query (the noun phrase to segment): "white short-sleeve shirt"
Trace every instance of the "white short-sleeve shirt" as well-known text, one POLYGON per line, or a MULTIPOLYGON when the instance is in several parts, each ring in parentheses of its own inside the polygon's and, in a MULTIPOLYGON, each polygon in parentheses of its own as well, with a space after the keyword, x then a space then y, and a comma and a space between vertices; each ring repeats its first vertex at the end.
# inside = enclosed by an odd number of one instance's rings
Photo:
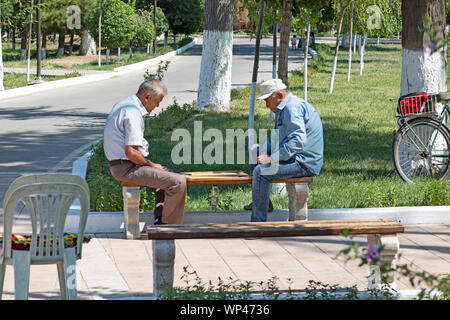
POLYGON ((125 152, 125 146, 139 146, 139 150, 145 158, 148 154, 148 143, 144 137, 144 132, 145 128, 143 116, 148 113, 136 94, 120 101, 114 105, 106 121, 104 132, 104 151, 106 156, 109 161, 116 159, 127 159, 125 152))

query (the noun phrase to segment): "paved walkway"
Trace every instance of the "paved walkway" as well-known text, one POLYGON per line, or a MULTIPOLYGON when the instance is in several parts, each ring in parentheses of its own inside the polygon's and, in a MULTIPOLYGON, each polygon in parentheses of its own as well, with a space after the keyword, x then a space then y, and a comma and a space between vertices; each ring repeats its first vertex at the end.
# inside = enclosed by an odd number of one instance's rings
MULTIPOLYGON (((323 236, 319 237, 302 237, 268 238, 255 240, 233 239, 203 240, 176 240, 175 275, 174 285, 184 287, 183 267, 187 266, 189 271, 195 271, 206 285, 210 280, 217 285, 219 277, 226 283, 231 283, 230 278, 243 282, 252 280, 255 284, 253 291, 261 290, 257 283, 264 282, 267 288, 267 281, 273 277, 277 277, 276 285, 281 289, 302 289, 308 286, 308 280, 315 280, 327 284, 339 284, 343 286, 356 286, 363 291, 366 287, 367 269, 360 267, 355 261, 345 264, 342 258, 334 259, 338 252, 346 247, 345 239, 338 236, 323 236)), ((83 259, 77 262, 77 282, 79 299, 136 299, 153 298, 152 244, 144 236, 139 240, 125 240, 123 233, 113 234, 94 234, 91 242, 83 246, 83 259)), ((400 264, 414 263, 416 268, 434 273, 450 272, 450 225, 440 225, 428 225, 406 226, 406 233, 399 235, 401 251, 400 264)), ((60 299, 57 271, 54 265, 44 266, 31 266, 30 287, 30 299, 60 299)), ((3 299, 14 299, 13 267, 7 266, 3 299)), ((406 279, 401 279, 396 282, 399 290, 417 289, 412 287, 406 279)), ((359 236, 354 238, 362 245, 366 244, 366 236, 359 236)), ((195 276, 190 276, 190 285, 196 284, 195 276)))

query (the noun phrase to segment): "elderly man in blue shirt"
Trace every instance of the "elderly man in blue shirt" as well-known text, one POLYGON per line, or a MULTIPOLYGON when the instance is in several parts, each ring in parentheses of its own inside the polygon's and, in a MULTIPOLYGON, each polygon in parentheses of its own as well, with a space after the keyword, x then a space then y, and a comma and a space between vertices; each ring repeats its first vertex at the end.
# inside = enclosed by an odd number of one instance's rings
POLYGON ((275 134, 261 147, 257 161, 257 165, 252 168, 253 181, 252 186, 252 210, 251 221, 266 221, 268 212, 270 192, 270 182, 281 178, 312 176, 320 174, 323 163, 323 131, 321 119, 316 109, 306 101, 297 97, 288 91, 286 85, 279 79, 271 79, 260 85, 261 95, 258 99, 265 101, 267 107, 276 114, 275 134))

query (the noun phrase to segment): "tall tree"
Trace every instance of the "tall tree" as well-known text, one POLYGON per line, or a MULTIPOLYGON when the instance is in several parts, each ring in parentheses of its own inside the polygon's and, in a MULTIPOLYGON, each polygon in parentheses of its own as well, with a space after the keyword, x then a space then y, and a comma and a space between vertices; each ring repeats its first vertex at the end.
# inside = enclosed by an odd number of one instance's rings
POLYGON ((229 111, 229 107, 231 87, 232 50, 233 42, 233 18, 234 0, 229 1, 219 0, 210 0, 205 3, 204 27, 203 40, 203 46, 197 103, 195 109, 201 109, 208 107, 214 111, 229 111))
POLYGON ((253 70, 252 78, 251 93, 250 105, 249 110, 249 118, 248 127, 249 131, 248 138, 248 145, 250 154, 252 154, 251 149, 255 141, 253 133, 254 125, 254 112, 256 92, 257 78, 259 66, 259 55, 261 34, 263 23, 265 7, 265 2, 261 1, 260 5, 259 20, 257 30, 255 50, 253 70))
MULTIPOLYGON (((169 26, 174 36, 174 40, 176 43, 176 34, 191 34, 197 31, 201 28, 202 15, 203 13, 202 4, 200 0, 157 0, 164 13, 169 23, 169 26)), ((234 0, 226 1, 234 4, 234 0)), ((220 14, 228 15, 228 11, 220 14)), ((213 3, 217 2, 214 0, 213 3)))
POLYGON ((278 66, 278 78, 281 79, 288 87, 288 54, 290 35, 292 14, 293 0, 283 0, 282 15, 281 29, 280 40, 279 61, 278 66))
POLYGON ((347 81, 350 82, 351 73, 352 55, 352 51, 353 31, 353 25, 354 7, 354 3, 352 0, 351 6, 350 23, 349 42, 349 49, 348 62, 347 77, 347 81))
POLYGON ((440 92, 447 91, 446 74, 445 45, 434 52, 433 47, 430 43, 444 42, 445 38, 446 5, 444 0, 402 0, 402 68, 401 91, 402 95, 410 93, 423 91, 428 92, 440 92), (431 28, 430 32, 425 32, 425 28, 431 28), (432 35, 434 39, 430 37, 432 35))
POLYGON ((2 10, 2 4, 0 1, 0 91, 3 91, 4 89, 4 72, 3 63, 2 46, 2 14, 1 16, 2 10))
POLYGON ((136 34, 138 27, 137 18, 132 6, 119 0, 104 0, 99 3, 97 1, 94 6, 88 13, 87 24, 91 35, 98 41, 99 57, 102 45, 108 49, 129 46, 133 38, 136 34))
POLYGON ((344 3, 344 0, 338 0, 339 10, 339 16, 338 29, 336 39, 335 53, 333 62, 331 78, 330 77, 329 91, 330 95, 333 91, 336 71, 338 59, 339 49, 339 44, 344 16, 346 10, 351 1, 350 0, 346 3, 344 3))

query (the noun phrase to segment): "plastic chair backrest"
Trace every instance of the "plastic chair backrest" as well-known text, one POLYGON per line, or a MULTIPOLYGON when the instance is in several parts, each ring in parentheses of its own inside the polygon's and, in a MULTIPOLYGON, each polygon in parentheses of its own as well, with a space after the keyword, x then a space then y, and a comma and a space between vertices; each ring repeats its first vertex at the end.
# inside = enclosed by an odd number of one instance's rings
POLYGON ((58 174, 47 173, 43 174, 36 174, 26 175, 19 177, 12 182, 9 187, 4 197, 3 202, 5 204, 10 195, 16 188, 26 184, 37 183, 59 183, 57 182, 72 183, 79 184, 85 188, 89 194, 89 189, 84 179, 79 176, 71 174, 58 174))
POLYGON ((11 258, 11 239, 13 220, 16 208, 19 202, 24 203, 31 218, 32 226, 32 236, 30 248, 32 262, 43 261, 47 262, 61 260, 63 256, 64 244, 64 240, 63 236, 65 220, 69 209, 74 200, 78 198, 81 204, 79 228, 77 234, 78 237, 76 247, 77 260, 81 258, 81 255, 84 233, 89 210, 89 190, 87 184, 81 177, 67 174, 53 174, 40 176, 32 174, 32 178, 26 178, 22 177, 13 182, 9 188, 5 197, 4 206, 4 238, 3 249, 5 258, 11 258))

